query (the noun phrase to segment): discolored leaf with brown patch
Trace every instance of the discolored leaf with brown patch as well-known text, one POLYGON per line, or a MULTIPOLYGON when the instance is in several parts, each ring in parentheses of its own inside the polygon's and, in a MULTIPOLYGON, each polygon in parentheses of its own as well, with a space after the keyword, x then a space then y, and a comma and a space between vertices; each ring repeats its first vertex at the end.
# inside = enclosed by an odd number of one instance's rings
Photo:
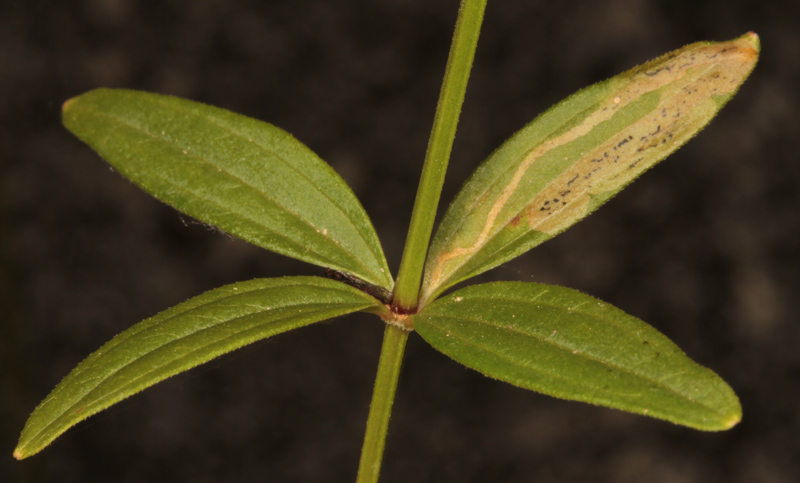
POLYGON ((501 264, 563 231, 592 212, 646 170, 673 152, 702 129, 735 93, 754 67, 758 57, 759 41, 755 33, 750 33, 729 42, 704 42, 693 44, 658 58, 608 80, 582 90, 553 107, 509 139, 478 168, 450 206, 433 240, 427 262, 421 298, 423 303, 458 282, 501 264))

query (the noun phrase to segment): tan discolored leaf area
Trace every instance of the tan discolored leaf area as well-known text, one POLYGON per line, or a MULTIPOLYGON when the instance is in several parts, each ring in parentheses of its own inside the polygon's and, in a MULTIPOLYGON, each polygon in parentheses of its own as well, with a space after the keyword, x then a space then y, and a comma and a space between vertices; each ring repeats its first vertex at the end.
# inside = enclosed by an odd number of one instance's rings
POLYGON ((700 131, 735 93, 754 67, 758 57, 759 41, 755 33, 749 33, 729 42, 703 42, 690 45, 660 57, 604 82, 588 87, 556 105, 512 137, 483 163, 462 189, 448 210, 434 238, 427 262, 421 300, 429 300, 454 284, 503 263, 563 231, 592 212, 646 170, 670 154, 700 131))

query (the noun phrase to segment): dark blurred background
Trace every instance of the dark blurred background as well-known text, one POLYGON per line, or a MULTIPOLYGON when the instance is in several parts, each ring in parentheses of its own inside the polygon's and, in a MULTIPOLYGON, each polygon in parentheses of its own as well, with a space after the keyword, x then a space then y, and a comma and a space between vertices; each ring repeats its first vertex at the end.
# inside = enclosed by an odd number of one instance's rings
MULTIPOLYGON (((324 273, 321 269, 275 255, 211 230, 151 198, 113 171, 60 125, 60 106, 66 99, 102 85, 173 94, 226 108, 280 125, 312 148, 347 180, 373 219, 394 271, 399 261, 458 6, 457 0, 322 1, 318 0, 266 1, 25 0, 0 3, 0 430, 0 482, 345 482, 354 480, 383 327, 375 317, 352 316, 298 330, 247 347, 156 386, 74 427, 40 454, 18 463, 10 455, 28 414, 72 367, 107 340, 140 320, 218 285, 259 277, 324 273)), ((446 204, 476 165, 508 136, 565 95, 663 53, 698 40, 727 40, 754 29, 763 39, 760 64, 736 98, 702 134, 578 226, 480 279, 511 279, 563 284, 595 295, 656 326, 696 360, 719 373, 740 394, 745 419, 728 433, 703 433, 646 418, 535 394, 486 378, 449 360, 411 334, 384 462, 382 482, 800 482, 800 323, 798 319, 799 153, 800 15, 800 1, 662 0, 490 1, 443 197, 446 204)))

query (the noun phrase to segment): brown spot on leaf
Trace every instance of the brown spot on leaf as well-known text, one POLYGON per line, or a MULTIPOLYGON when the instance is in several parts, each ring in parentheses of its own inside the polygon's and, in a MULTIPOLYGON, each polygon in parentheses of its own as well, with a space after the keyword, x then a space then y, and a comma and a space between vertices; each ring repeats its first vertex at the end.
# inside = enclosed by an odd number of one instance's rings
POLYGON ((691 137, 715 115, 719 107, 711 96, 732 93, 750 72, 758 55, 756 35, 749 34, 729 42, 692 44, 646 63, 610 80, 611 90, 604 99, 598 99, 597 109, 571 128, 531 149, 519 163, 500 190, 482 192, 475 205, 482 207, 472 214, 484 218, 468 235, 453 237, 453 242, 436 258, 426 279, 423 299, 435 292, 442 280, 453 273, 477 253, 499 232, 506 227, 518 227, 524 219, 530 228, 551 235, 558 233, 586 215, 591 206, 592 195, 616 192, 691 137), (508 213, 507 206, 523 183, 529 169, 547 152, 580 139, 628 105, 657 90, 658 102, 650 112, 629 124, 592 150, 579 153, 573 163, 549 182, 547 186, 533 196, 519 213, 508 213))

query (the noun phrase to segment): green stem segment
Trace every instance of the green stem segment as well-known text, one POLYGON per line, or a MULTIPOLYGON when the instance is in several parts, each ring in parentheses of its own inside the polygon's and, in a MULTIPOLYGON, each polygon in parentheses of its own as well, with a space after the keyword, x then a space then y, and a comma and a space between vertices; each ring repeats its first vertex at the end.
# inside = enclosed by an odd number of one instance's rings
MULTIPOLYGON (((413 211, 411 222, 394 293, 394 306, 402 310, 413 311, 417 308, 420 287, 426 255, 444 179, 473 61, 487 0, 462 0, 445 74, 413 211)), ((357 483, 373 483, 378 481, 392 407, 407 339, 410 332, 393 324, 387 324, 369 413, 359 468, 357 483)))
POLYGON ((391 324, 386 325, 380 359, 367 424, 358 473, 357 483, 373 483, 378 481, 392 407, 407 339, 410 332, 391 324))
POLYGON ((425 260, 457 125, 476 48, 487 0, 462 0, 438 104, 413 211, 410 226, 394 292, 394 305, 409 312, 417 308, 420 286, 425 260))

